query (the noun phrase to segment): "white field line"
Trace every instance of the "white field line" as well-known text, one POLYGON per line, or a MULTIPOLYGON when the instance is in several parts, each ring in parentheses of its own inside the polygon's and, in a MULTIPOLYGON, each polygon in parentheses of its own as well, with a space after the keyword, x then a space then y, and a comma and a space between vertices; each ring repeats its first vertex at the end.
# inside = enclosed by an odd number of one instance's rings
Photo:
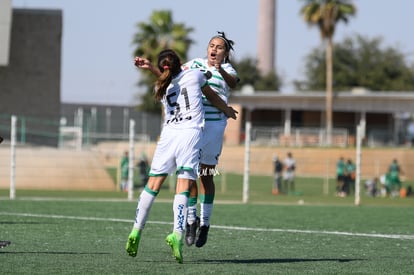
MULTIPOLYGON (((314 234, 324 234, 333 235, 354 236, 358 237, 379 238, 392 239, 409 240, 414 240, 414 235, 389 234, 367 233, 357 233, 337 231, 328 231, 289 229, 267 228, 237 227, 239 226, 229 226, 211 225, 212 228, 215 228, 227 230, 252 231, 265 232, 284 232, 291 233, 314 234)), ((105 221, 118 222, 133 223, 133 220, 126 219, 108 218, 89 217, 71 216, 44 214, 18 213, 0 212, 0 215, 9 216, 39 217, 40 218, 65 219, 75 220, 96 221, 105 221)), ((147 223, 158 224, 166 224, 171 225, 173 222, 151 221, 147 221, 147 223)))

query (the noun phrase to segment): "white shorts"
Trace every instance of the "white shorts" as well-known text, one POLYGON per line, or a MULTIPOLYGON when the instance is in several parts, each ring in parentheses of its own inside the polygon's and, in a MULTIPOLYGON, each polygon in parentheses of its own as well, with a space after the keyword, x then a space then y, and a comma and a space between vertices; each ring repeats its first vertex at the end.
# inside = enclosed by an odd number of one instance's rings
POLYGON ((208 165, 218 165, 219 156, 221 156, 224 133, 228 120, 224 119, 219 121, 205 121, 204 132, 202 139, 200 163, 208 165))
POLYGON ((167 175, 176 172, 178 178, 197 180, 197 175, 201 142, 203 131, 201 128, 180 129, 172 129, 168 127, 164 127, 161 133, 161 135, 156 147, 151 165, 149 175, 154 176, 167 175))
POLYGON ((295 176, 295 175, 294 171, 286 171, 284 174, 284 180, 291 181, 293 181, 295 176))

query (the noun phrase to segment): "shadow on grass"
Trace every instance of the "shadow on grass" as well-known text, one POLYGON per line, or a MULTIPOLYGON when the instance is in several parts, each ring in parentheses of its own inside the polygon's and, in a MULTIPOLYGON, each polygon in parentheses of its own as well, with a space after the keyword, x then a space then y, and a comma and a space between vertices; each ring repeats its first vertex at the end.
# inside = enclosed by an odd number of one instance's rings
POLYGON ((73 252, 67 251, 69 252, 57 251, 46 251, 48 252, 42 251, 6 251, 2 250, 4 251, 0 251, 0 254, 42 254, 61 255, 110 255, 114 253, 104 252, 73 252))
POLYGON ((328 258, 312 259, 303 259, 297 258, 299 259, 291 258, 288 258, 284 259, 245 259, 247 260, 240 259, 236 259, 208 260, 201 260, 208 263, 225 263, 246 264, 264 264, 269 263, 267 264, 276 263, 286 263, 307 262, 338 262, 343 263, 357 261, 363 261, 366 259, 357 259, 349 258, 351 259, 344 258, 342 259, 338 258, 326 259, 328 258))

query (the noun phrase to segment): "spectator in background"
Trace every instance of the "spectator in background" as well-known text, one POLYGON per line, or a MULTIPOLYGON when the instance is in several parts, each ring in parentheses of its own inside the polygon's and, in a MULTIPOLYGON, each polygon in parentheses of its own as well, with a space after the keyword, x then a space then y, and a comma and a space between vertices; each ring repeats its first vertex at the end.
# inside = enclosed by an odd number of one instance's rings
POLYGON ((149 165, 147 157, 145 153, 142 153, 140 157, 140 159, 137 166, 138 166, 140 178, 140 184, 143 188, 145 186, 148 180, 149 165))
POLYGON ((410 122, 407 128, 407 134, 408 132, 407 137, 408 141, 411 146, 414 146, 414 122, 410 122))
POLYGON ((398 159, 394 159, 390 165, 389 167, 389 171, 387 172, 392 173, 393 173, 397 176, 399 177, 402 172, 401 168, 397 160, 398 159))
POLYGON ((355 167, 355 165, 351 159, 348 159, 345 165, 344 180, 343 188, 342 189, 342 195, 345 196, 349 195, 350 193, 354 191, 355 187, 356 165, 355 167))
POLYGON ((287 194, 290 192, 294 193, 295 189, 294 184, 295 177, 296 161, 295 161, 291 152, 288 152, 283 164, 284 164, 284 186, 282 190, 287 194))
POLYGON ((387 185, 387 191, 388 195, 394 196, 399 193, 401 186, 402 182, 401 181, 400 176, 402 173, 400 166, 397 160, 398 159, 394 159, 390 165, 388 170, 386 187, 387 185))
POLYGON ((409 197, 413 196, 413 192, 412 187, 410 184, 407 188, 406 197, 409 197))
POLYGON ((121 175, 121 180, 120 187, 121 191, 126 191, 128 187, 128 183, 129 167, 129 156, 127 151, 125 151, 121 159, 120 165, 121 175))
POLYGON ((277 195, 283 191, 282 188, 282 178, 283 164, 279 159, 277 155, 275 155, 273 159, 274 169, 274 180, 272 192, 273 195, 277 195))
POLYGON ((345 165, 346 165, 343 157, 341 156, 337 162, 336 165, 336 174, 337 182, 336 186, 337 196, 339 196, 343 197, 344 195, 343 190, 345 175, 345 165))
POLYGON ((375 197, 378 195, 379 189, 379 181, 378 177, 376 177, 373 179, 367 180, 365 184, 366 194, 369 196, 375 197))
POLYGON ((379 192, 381 196, 382 197, 386 197, 387 195, 387 174, 385 174, 380 176, 380 187, 379 192))

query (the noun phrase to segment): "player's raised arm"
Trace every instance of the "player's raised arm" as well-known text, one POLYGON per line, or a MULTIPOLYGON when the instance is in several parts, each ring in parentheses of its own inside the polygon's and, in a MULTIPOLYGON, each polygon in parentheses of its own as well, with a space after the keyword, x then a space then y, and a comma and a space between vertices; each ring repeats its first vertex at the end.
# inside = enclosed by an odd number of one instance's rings
POLYGON ((227 105, 217 94, 215 91, 210 88, 210 86, 206 85, 202 88, 203 95, 204 94, 210 102, 211 103, 225 114, 228 118, 237 119, 237 115, 235 114, 239 113, 231 107, 227 105))
POLYGON ((153 66, 152 64, 148 59, 140 57, 135 57, 134 61, 134 65, 139 68, 148 70, 158 77, 162 74, 161 73, 158 68, 153 66))
POLYGON ((235 88, 239 80, 237 77, 230 74, 223 69, 220 63, 217 63, 214 65, 217 70, 222 76, 225 81, 230 88, 235 88))

